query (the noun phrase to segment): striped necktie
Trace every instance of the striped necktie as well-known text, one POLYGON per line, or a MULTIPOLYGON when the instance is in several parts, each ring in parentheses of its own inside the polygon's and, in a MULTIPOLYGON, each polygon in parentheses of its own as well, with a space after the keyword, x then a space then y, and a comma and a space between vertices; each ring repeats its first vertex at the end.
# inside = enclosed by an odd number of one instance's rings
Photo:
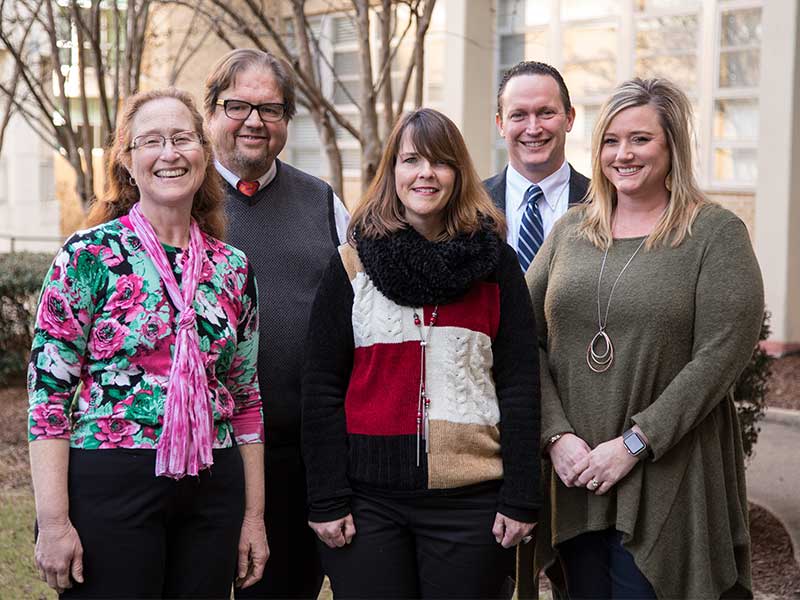
POLYGON ((521 268, 525 273, 530 265, 544 240, 544 234, 542 217, 537 203, 544 195, 540 187, 534 184, 530 186, 526 192, 526 206, 520 226, 517 253, 521 268))

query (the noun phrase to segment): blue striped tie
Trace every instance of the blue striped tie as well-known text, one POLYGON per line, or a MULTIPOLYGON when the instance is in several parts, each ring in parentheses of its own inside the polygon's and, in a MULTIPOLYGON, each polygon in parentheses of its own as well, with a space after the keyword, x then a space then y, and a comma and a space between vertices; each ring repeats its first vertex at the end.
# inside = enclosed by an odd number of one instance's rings
POLYGON ((539 199, 543 197, 543 193, 539 186, 534 184, 530 186, 526 192, 526 206, 520 226, 517 252, 519 261, 523 272, 527 270, 544 240, 544 234, 542 217, 538 205, 539 199))

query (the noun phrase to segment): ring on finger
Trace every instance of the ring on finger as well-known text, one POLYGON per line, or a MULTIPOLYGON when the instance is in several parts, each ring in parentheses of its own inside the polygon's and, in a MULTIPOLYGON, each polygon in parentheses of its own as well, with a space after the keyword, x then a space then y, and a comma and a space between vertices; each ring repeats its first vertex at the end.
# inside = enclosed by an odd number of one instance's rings
POLYGON ((521 543, 523 544, 527 544, 532 541, 533 537, 532 535, 527 535, 521 538, 521 543))
POLYGON ((589 483, 589 487, 593 490, 595 490, 599 488, 601 484, 600 483, 596 478, 592 478, 590 482, 589 483))

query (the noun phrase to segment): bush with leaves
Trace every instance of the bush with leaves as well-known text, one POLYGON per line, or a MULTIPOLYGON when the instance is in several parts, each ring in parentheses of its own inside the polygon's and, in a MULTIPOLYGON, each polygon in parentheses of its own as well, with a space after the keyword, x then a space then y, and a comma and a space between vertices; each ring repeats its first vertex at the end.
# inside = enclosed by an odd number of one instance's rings
MULTIPOLYGON (((757 344, 750 361, 740 375, 731 392, 736 405, 741 431, 745 457, 750 458, 757 440, 760 429, 758 422, 764 415, 766 407, 765 398, 767 393, 773 358, 757 344)), ((769 321, 770 313, 766 311, 763 317, 759 340, 766 340, 770 333, 769 321)))
POLYGON ((6 385, 23 379, 32 341, 33 325, 38 298, 44 278, 53 258, 52 254, 22 252, 20 253, 0 254, 0 385, 6 385))

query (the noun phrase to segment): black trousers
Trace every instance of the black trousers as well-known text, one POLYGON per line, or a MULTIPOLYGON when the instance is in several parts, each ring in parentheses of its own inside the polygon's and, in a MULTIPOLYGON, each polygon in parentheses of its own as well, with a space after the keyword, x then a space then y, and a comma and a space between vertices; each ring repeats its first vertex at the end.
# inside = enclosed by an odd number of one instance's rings
POLYGON ((336 600, 353 598, 509 598, 508 587, 513 585, 508 576, 514 571, 515 549, 503 549, 495 540, 491 532, 497 509, 497 492, 495 488, 481 491, 460 491, 449 496, 389 497, 373 494, 355 493, 351 505, 356 533, 350 545, 332 550, 318 540, 324 568, 330 579, 336 600))
POLYGON ((656 596, 654 589, 636 565, 631 554, 622 545, 620 532, 612 528, 601 531, 584 533, 558 545, 558 550, 564 566, 569 600, 592 599, 603 600, 607 599, 648 600, 655 600, 656 596))
POLYGON ((316 546, 316 537, 308 525, 307 512, 305 469, 302 461, 300 448, 296 446, 267 448, 265 453, 266 483, 266 499, 265 518, 270 554, 262 580, 247 589, 235 589, 236 600, 263 598, 317 598, 324 578, 316 546))
POLYGON ((244 510, 244 486, 243 467, 239 448, 213 450, 214 465, 197 476, 177 480, 155 476, 155 451, 118 449, 104 450, 70 450, 69 487, 70 518, 79 535, 84 551, 84 584, 76 584, 62 594, 60 598, 229 598, 237 562, 237 550, 244 510))

